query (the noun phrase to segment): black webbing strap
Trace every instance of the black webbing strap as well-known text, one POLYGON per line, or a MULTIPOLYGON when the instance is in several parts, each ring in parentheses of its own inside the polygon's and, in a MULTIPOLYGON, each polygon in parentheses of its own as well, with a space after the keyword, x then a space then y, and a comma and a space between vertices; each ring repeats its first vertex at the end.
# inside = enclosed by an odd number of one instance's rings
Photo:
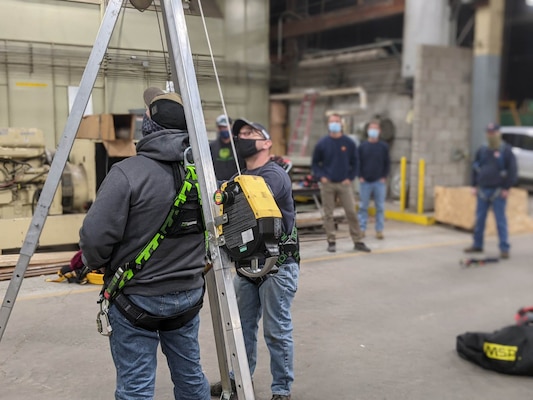
POLYGON ((482 188, 477 188, 478 191, 480 199, 486 202, 492 203, 493 201, 501 195, 502 189, 500 188, 496 188, 491 196, 486 196, 483 191, 482 188))
POLYGON ((113 303, 129 322, 135 326, 150 331, 167 331, 179 329, 185 325, 195 317, 203 306, 203 294, 198 302, 191 308, 183 312, 170 316, 155 316, 145 311, 131 302, 127 295, 126 295, 121 292, 114 298, 113 303))

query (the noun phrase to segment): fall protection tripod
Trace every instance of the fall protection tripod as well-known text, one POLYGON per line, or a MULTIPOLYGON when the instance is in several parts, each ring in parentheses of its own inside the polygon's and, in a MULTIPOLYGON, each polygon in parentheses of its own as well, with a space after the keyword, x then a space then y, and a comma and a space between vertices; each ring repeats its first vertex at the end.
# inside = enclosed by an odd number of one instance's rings
MULTIPOLYGON (((109 0, 92 50, 80 82, 79 89, 68 118, 49 172, 20 252, 19 258, 4 298, 0 312, 0 341, 4 332, 30 260, 36 250, 53 198, 58 186, 78 129, 119 16, 124 0, 109 0)), ((232 391, 229 374, 230 364, 234 373, 238 398, 245 400, 255 400, 245 348, 235 294, 232 281, 231 264, 228 255, 221 251, 219 247, 220 241, 215 220, 218 209, 214 202, 204 201, 202 207, 207 231, 212 267, 206 276, 216 346, 223 390, 222 399, 229 399, 232 391)), ((210 200, 217 189, 199 92, 192 57, 183 8, 180 0, 160 0, 174 85, 179 88, 183 100, 192 151, 202 198, 210 200)))

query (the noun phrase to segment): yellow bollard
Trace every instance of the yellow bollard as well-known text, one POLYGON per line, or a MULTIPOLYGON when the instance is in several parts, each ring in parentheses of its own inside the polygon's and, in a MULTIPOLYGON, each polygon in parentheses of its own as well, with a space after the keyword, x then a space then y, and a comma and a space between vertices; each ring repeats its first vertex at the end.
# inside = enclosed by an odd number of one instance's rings
POLYGON ((418 195, 417 210, 418 214, 423 214, 424 210, 424 194, 425 172, 425 160, 420 158, 419 162, 418 187, 418 195))
POLYGON ((406 157, 402 157, 401 159, 400 168, 400 211, 404 213, 406 206, 406 157))

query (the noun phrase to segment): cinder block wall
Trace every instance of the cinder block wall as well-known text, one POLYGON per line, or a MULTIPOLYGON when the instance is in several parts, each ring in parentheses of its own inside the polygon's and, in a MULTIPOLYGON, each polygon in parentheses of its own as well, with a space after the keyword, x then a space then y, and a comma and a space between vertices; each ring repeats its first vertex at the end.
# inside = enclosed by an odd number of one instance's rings
MULTIPOLYGON (((392 164, 389 179, 389 196, 396 198, 396 194, 399 189, 399 167, 401 157, 410 157, 411 149, 411 135, 412 125, 407 122, 406 118, 412 109, 412 98, 406 94, 404 82, 401 76, 401 62, 395 57, 389 55, 382 58, 339 64, 331 63, 326 66, 299 68, 295 71, 291 84, 291 92, 300 92, 311 88, 319 90, 361 86, 367 93, 367 109, 355 111, 359 101, 356 95, 318 98, 315 106, 309 144, 307 148, 307 156, 311 156, 317 141, 327 133, 325 114, 326 110, 354 110, 353 115, 345 117, 345 133, 361 139, 363 134, 363 127, 374 115, 378 114, 391 120, 395 127, 395 137, 390 150, 392 164)), ((295 126, 300 106, 300 101, 290 101, 288 105, 288 130, 290 135, 295 126)))
POLYGON ((434 206, 434 197, 433 188, 438 185, 447 186, 458 186, 466 184, 469 171, 469 141, 471 106, 471 87, 472 53, 470 49, 427 45, 419 47, 417 67, 415 76, 414 109, 411 155, 409 162, 409 209, 417 210, 418 186, 418 163, 420 159, 425 159, 426 171, 424 185, 424 211, 432 210, 434 206))

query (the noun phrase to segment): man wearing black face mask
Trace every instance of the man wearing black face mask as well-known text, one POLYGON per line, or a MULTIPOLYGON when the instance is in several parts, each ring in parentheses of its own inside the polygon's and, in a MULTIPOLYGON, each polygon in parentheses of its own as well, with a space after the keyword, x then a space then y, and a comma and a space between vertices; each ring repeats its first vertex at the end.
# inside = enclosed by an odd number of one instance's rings
MULTIPOLYGON (((217 137, 214 141, 210 142, 210 147, 215 174, 217 180, 222 181, 228 180, 237 173, 237 167, 231 144, 230 133, 231 118, 229 122, 224 114, 218 116, 216 120, 217 130, 217 137)), ((239 167, 244 169, 244 161, 239 158, 239 167)))
MULTIPOLYGON (((264 336, 270 355, 270 368, 272 375, 272 400, 290 400, 292 384, 294 380, 293 358, 294 348, 292 333, 293 327, 290 309, 297 289, 299 273, 297 250, 283 262, 276 273, 267 275, 267 279, 257 282, 236 274, 234 282, 247 356, 251 375, 253 376, 257 359, 257 336, 259 321, 262 316, 264 336)), ((236 138, 236 147, 239 158, 246 160, 246 168, 242 174, 261 176, 269 186, 282 215, 283 232, 292 238, 296 236, 295 220, 296 216, 292 194, 292 186, 290 178, 282 167, 270 159, 270 150, 272 143, 269 134, 263 126, 257 123, 240 119, 234 122, 232 132, 236 138)), ((221 382, 211 385, 211 396, 220 397, 222 390, 221 382)))

